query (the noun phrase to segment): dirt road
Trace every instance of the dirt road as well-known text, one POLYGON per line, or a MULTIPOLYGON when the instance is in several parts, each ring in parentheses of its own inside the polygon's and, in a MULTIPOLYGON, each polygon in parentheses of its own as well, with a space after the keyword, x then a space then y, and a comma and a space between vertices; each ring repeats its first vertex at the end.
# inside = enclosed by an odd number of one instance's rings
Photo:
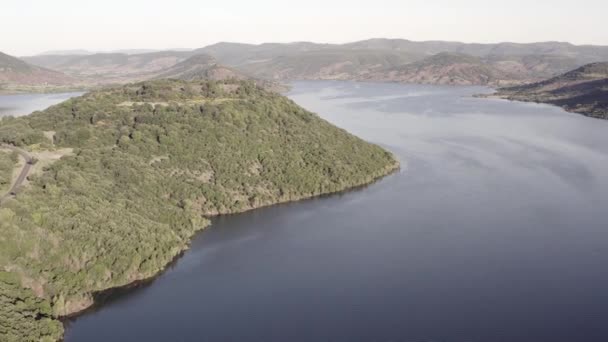
POLYGON ((5 144, 1 144, 0 147, 9 149, 14 151, 20 154, 25 160, 25 164, 22 169, 20 173, 13 183, 9 189, 7 193, 0 195, 0 204, 6 200, 10 198, 15 196, 16 192, 26 179, 30 172, 32 168, 34 159, 32 157, 28 152, 24 150, 14 146, 5 144))

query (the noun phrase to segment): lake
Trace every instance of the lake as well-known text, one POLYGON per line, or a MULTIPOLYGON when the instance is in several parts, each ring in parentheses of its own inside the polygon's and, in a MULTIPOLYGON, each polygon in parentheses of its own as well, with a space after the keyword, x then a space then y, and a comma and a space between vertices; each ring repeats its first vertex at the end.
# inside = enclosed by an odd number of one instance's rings
POLYGON ((0 95, 0 117, 5 116, 20 116, 29 114, 37 110, 42 110, 71 98, 83 94, 82 92, 73 92, 69 93, 41 94, 28 94, 6 95, 0 95))
POLYGON ((125 341, 374 341, 535 342, 608 341, 608 123, 543 105, 473 98, 473 94, 491 91, 485 88, 338 82, 296 82, 289 96, 297 103, 350 132, 390 150, 402 161, 402 170, 370 186, 345 193, 213 219, 213 226, 196 236, 189 251, 151 284, 109 299, 103 306, 67 323, 66 342, 125 341))

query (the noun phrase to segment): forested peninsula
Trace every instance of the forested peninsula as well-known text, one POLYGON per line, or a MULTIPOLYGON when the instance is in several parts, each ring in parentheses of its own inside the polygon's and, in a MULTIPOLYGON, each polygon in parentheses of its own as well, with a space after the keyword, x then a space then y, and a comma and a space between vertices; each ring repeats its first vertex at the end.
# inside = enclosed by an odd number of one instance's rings
MULTIPOLYGON (((30 152, 37 160, 27 181, 14 196, 0 205, 0 341, 55 341, 61 339, 63 330, 60 318, 91 307, 94 293, 153 277, 186 248, 193 234, 207 226, 210 216, 240 212, 259 207, 343 190, 368 183, 397 169, 399 165, 391 153, 351 135, 298 106, 286 97, 265 90, 248 81, 198 81, 156 80, 95 91, 25 117, 0 120, 0 143, 21 147, 30 152)), ((7 188, 8 171, 16 162, 16 156, 7 152, 0 157, 0 188, 7 188)))

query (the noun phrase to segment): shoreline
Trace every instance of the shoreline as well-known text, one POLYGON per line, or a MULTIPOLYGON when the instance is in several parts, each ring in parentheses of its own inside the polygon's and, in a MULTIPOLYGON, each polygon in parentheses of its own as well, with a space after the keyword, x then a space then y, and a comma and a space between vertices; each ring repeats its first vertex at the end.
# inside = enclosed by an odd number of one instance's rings
POLYGON ((530 103, 543 105, 547 105, 552 107, 559 108, 563 110, 568 113, 580 115, 591 118, 596 119, 605 120, 608 118, 600 116, 597 116, 590 112, 586 111, 577 111, 577 110, 567 106, 531 99, 516 98, 509 95, 502 95, 498 92, 490 94, 476 94, 472 97, 479 98, 502 100, 513 102, 530 103))
POLYGON ((29 87, 6 88, 0 88, 0 96, 17 95, 24 95, 31 94, 35 95, 54 94, 68 93, 79 92, 88 92, 94 89, 91 87, 83 86, 81 87, 47 87, 49 88, 44 87, 36 88, 38 87, 27 88, 29 87))
MULTIPOLYGON (((173 258, 160 269, 150 276, 132 281, 127 284, 113 287, 87 294, 83 294, 83 296, 90 296, 92 302, 84 308, 55 318, 61 322, 64 328, 64 336, 58 341, 65 341, 65 332, 68 328, 70 323, 82 316, 100 309, 107 303, 111 302, 112 300, 128 294, 142 287, 150 285, 178 262, 190 248, 193 238, 207 228, 211 226, 211 221, 209 224, 195 231, 188 239, 188 241, 173 258)), ((254 210, 277 205, 293 203, 306 200, 316 199, 348 192, 360 190, 377 182, 386 177, 398 172, 401 168, 401 164, 391 152, 394 162, 386 166, 382 169, 359 182, 335 191, 331 191, 321 192, 310 195, 293 197, 281 199, 276 202, 261 205, 238 211, 204 216, 205 218, 210 219, 215 217, 242 214, 254 210)))

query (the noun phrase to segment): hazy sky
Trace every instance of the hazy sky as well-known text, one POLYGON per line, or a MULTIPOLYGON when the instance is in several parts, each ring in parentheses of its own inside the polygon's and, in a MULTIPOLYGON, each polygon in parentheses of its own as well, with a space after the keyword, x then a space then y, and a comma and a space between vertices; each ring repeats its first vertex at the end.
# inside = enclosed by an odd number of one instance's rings
POLYGON ((29 55, 49 50, 72 49, 107 50, 114 49, 200 47, 220 41, 231 41, 252 43, 306 41, 339 43, 377 37, 404 38, 414 40, 453 40, 469 42, 493 42, 508 41, 521 42, 544 41, 567 41, 578 44, 595 44, 608 45, 608 28, 606 23, 608 12, 608 0, 509 0, 493 1, 471 0, 332 0, 307 0, 294 2, 286 0, 95 0, 2 0, 0 4, 0 51, 15 55, 29 55))

